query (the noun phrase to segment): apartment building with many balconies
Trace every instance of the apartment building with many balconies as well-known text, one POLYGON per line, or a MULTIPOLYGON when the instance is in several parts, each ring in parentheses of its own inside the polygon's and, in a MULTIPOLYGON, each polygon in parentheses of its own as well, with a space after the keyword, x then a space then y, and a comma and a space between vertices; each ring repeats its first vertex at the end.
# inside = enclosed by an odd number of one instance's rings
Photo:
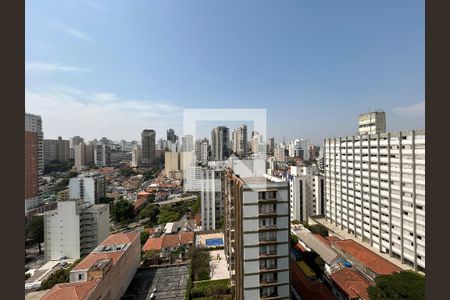
POLYGON ((392 132, 385 132, 381 130, 374 134, 369 134, 326 139, 324 143, 326 219, 360 239, 369 243, 381 252, 397 258, 402 262, 410 265, 416 270, 425 271, 425 130, 419 130, 392 132))
POLYGON ((44 212, 44 229, 45 261, 55 260, 59 260, 63 258, 77 259, 89 253, 102 241, 109 235, 109 204, 90 204, 80 199, 70 199, 72 200, 59 201, 56 209, 51 211, 44 212))
POLYGON ((235 290, 236 299, 290 299, 289 280, 289 207, 288 186, 287 182, 267 175, 251 177, 241 177, 230 168, 226 168, 225 173, 224 203, 225 217, 225 253, 227 258, 231 280, 235 290))

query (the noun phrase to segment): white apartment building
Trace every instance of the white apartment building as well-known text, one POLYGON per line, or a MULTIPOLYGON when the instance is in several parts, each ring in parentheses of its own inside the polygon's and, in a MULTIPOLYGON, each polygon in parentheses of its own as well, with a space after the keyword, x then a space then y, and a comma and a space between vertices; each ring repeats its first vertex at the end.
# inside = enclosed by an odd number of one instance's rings
MULTIPOLYGON (((324 144, 326 215, 326 219, 357 237, 369 243, 380 251, 395 257, 419 270, 425 270, 425 130, 419 130, 392 132, 380 132, 372 126, 368 126, 379 133, 368 135, 360 135, 325 139, 324 144)), ((382 124, 377 126, 386 127, 382 124)))
POLYGON ((141 163, 142 151, 142 149, 140 145, 134 145, 134 147, 132 151, 132 166, 135 167, 139 167, 141 163))
POLYGON ((228 262, 231 281, 235 288, 235 299, 290 299, 289 276, 289 234, 290 230, 288 184, 283 180, 266 175, 246 177, 239 173, 235 174, 231 168, 226 168, 225 173, 224 204, 225 216, 225 254, 228 262))
POLYGON ((219 226, 219 222, 222 222, 223 212, 224 207, 223 204, 223 177, 224 166, 220 165, 213 167, 203 168, 201 171, 201 208, 202 230, 216 230, 219 226))
POLYGON ((103 144, 98 144, 95 146, 94 155, 94 162, 96 166, 102 167, 109 166, 111 163, 111 149, 109 145, 103 144))
POLYGON ((108 236, 109 232, 109 204, 89 204, 80 199, 72 199, 74 200, 59 201, 56 210, 48 211, 44 212, 44 229, 45 261, 56 260, 63 258, 77 259, 93 250, 96 246, 108 236))
POLYGON ((76 177, 70 179, 69 184, 69 199, 81 199, 91 204, 95 204, 102 197, 106 197, 106 179, 104 175, 98 174, 81 174, 76 177))
POLYGON ((290 214, 291 220, 307 221, 309 216, 323 215, 325 207, 324 202, 324 180, 316 165, 304 165, 300 167, 296 166, 290 166, 290 174, 287 174, 287 178, 289 183, 290 195, 290 214))

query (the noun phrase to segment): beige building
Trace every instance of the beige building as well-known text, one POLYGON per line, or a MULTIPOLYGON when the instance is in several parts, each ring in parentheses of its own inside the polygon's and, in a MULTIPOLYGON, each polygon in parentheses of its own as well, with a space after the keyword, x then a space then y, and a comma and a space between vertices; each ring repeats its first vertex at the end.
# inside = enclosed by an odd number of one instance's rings
POLYGON ((370 113, 361 114, 359 117, 359 135, 368 134, 374 134, 386 132, 386 122, 385 113, 383 112, 368 112, 370 113))

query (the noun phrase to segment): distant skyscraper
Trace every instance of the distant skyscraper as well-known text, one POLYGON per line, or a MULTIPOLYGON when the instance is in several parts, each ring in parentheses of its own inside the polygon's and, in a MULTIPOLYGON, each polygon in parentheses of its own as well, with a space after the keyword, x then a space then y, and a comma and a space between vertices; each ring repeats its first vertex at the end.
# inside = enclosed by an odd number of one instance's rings
POLYGON ((194 149, 193 140, 193 136, 191 135, 186 135, 182 137, 182 152, 186 152, 193 151, 194 149))
POLYGON ((202 138, 204 139, 197 140, 195 144, 195 148, 196 162, 202 165, 206 165, 208 160, 209 150, 209 140, 206 138, 202 138))
POLYGON ((267 151, 269 155, 273 155, 274 154, 275 146, 275 141, 274 137, 272 137, 268 139, 267 147, 268 145, 267 151))
POLYGON ((149 166, 154 164, 155 162, 155 145, 156 133, 154 130, 150 129, 144 129, 141 134, 142 153, 141 160, 141 164, 144 166, 149 166))
POLYGON ((70 159, 74 159, 75 155, 75 154, 74 150, 76 145, 78 145, 85 140, 81 137, 79 136, 75 136, 69 139, 69 155, 70 159))
POLYGON ((56 140, 44 139, 44 164, 46 164, 52 161, 55 161, 66 162, 69 160, 70 156, 70 144, 69 140, 64 140, 60 137, 56 140))
POLYGON ((134 145, 134 148, 132 152, 132 165, 133 167, 137 167, 140 166, 141 162, 142 153, 142 149, 140 145, 134 145))
POLYGON ((42 178, 44 166, 43 140, 42 121, 41 117, 37 115, 25 114, 25 211, 40 205, 41 203, 40 194, 43 187, 42 184, 42 178))
POLYGON ((168 129, 167 132, 167 141, 170 142, 174 143, 178 140, 178 136, 176 134, 175 136, 175 131, 172 129, 168 129))
POLYGON ((103 167, 106 166, 110 166, 111 162, 111 151, 110 146, 103 144, 99 144, 95 146, 94 160, 95 164, 95 165, 103 167))
POLYGON ((248 154, 248 145, 247 130, 247 126, 243 124, 241 126, 233 131, 233 152, 237 155, 241 157, 246 157, 248 154))
POLYGON ((212 160, 224 160, 229 157, 229 128, 228 128, 224 126, 220 126, 215 128, 214 128, 211 133, 211 142, 212 156, 212 160))

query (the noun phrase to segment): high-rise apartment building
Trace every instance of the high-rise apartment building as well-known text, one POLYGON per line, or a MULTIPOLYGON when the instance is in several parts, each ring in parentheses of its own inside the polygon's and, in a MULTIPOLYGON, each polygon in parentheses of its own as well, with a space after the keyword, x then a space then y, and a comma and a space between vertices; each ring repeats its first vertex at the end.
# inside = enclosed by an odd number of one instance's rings
POLYGON ((325 210, 324 184, 324 180, 316 165, 305 165, 301 166, 290 166, 290 174, 287 175, 290 191, 289 198, 290 196, 290 208, 291 206, 290 216, 292 220, 298 220, 302 222, 308 221, 308 216, 323 215, 325 210))
POLYGON ((224 178, 223 174, 224 169, 223 165, 218 164, 217 166, 210 166, 201 169, 201 179, 200 184, 201 208, 202 230, 216 230, 222 221, 223 215, 223 192, 224 178))
POLYGON ((132 153, 132 166, 135 167, 139 167, 141 163, 142 151, 142 147, 139 145, 134 145, 134 147, 132 153))
POLYGON ((101 167, 110 166, 111 164, 111 149, 109 145, 103 144, 97 144, 94 149, 94 161, 95 165, 101 167))
POLYGON ((226 168, 225 173, 224 203, 225 227, 225 252, 228 263, 232 285, 234 286, 236 299, 259 299, 263 298, 290 299, 289 274, 289 236, 290 230, 288 184, 283 180, 266 175, 258 177, 245 177, 241 173, 235 174, 231 168, 226 168))
POLYGON ((104 175, 98 174, 81 174, 76 177, 70 179, 69 184, 69 199, 81 199, 86 202, 93 204, 98 203, 99 199, 106 196, 106 179, 104 175))
POLYGON ((41 205, 41 200, 40 195, 43 187, 42 178, 44 167, 43 139, 42 122, 41 117, 37 115, 25 114, 25 211, 41 205))
POLYGON ((359 127, 358 129, 359 135, 369 134, 373 134, 382 133, 386 132, 386 121, 385 112, 380 111, 378 112, 371 112, 359 115, 359 127))
POLYGON ((60 137, 59 136, 57 140, 45 139, 44 140, 44 164, 54 161, 66 162, 69 161, 70 157, 70 153, 69 140, 64 140, 60 137))
POLYGON ((286 145, 282 143, 282 144, 276 146, 274 152, 275 161, 280 162, 285 162, 288 155, 286 147, 286 145))
POLYGON ((173 143, 174 143, 178 140, 178 136, 176 134, 175 136, 175 131, 172 129, 168 129, 167 132, 167 141, 173 143))
POLYGON ((270 137, 269 139, 268 137, 267 149, 267 153, 270 155, 274 155, 275 145, 275 141, 274 137, 270 137))
POLYGON ((75 155, 75 146, 80 144, 80 143, 84 142, 84 139, 82 137, 78 136, 75 136, 69 139, 69 155, 70 159, 74 159, 75 155))
POLYGON ((45 254, 45 260, 59 260, 63 258, 77 259, 89 253, 102 241, 109 235, 109 204, 92 204, 84 202, 81 198, 57 202, 57 210, 48 211, 44 212, 44 232, 45 254))
POLYGON ((224 160, 229 157, 229 128, 224 126, 220 126, 215 128, 214 128, 211 133, 211 142, 212 160, 224 160))
POLYGON ((155 145, 156 133, 154 130, 150 129, 144 129, 141 134, 141 145, 142 149, 141 160, 141 164, 144 166, 150 166, 154 164, 155 162, 155 145))
POLYGON ((182 152, 189 152, 194 150, 194 145, 193 136, 191 135, 186 135, 182 137, 182 152))
POLYGON ((208 161, 209 149, 209 140, 206 138, 202 138, 204 139, 197 140, 195 144, 195 148, 196 162, 204 166, 206 165, 208 161))
MULTIPOLYGON (((395 257, 419 270, 425 270, 425 130, 419 130, 392 132, 383 132, 377 129, 378 133, 325 139, 324 144, 326 219, 383 252, 395 257)), ((373 129, 374 125, 367 127, 373 129)))
POLYGON ((246 157, 248 154, 248 145, 247 126, 243 124, 241 126, 233 131, 233 151, 237 156, 242 157, 246 157))

